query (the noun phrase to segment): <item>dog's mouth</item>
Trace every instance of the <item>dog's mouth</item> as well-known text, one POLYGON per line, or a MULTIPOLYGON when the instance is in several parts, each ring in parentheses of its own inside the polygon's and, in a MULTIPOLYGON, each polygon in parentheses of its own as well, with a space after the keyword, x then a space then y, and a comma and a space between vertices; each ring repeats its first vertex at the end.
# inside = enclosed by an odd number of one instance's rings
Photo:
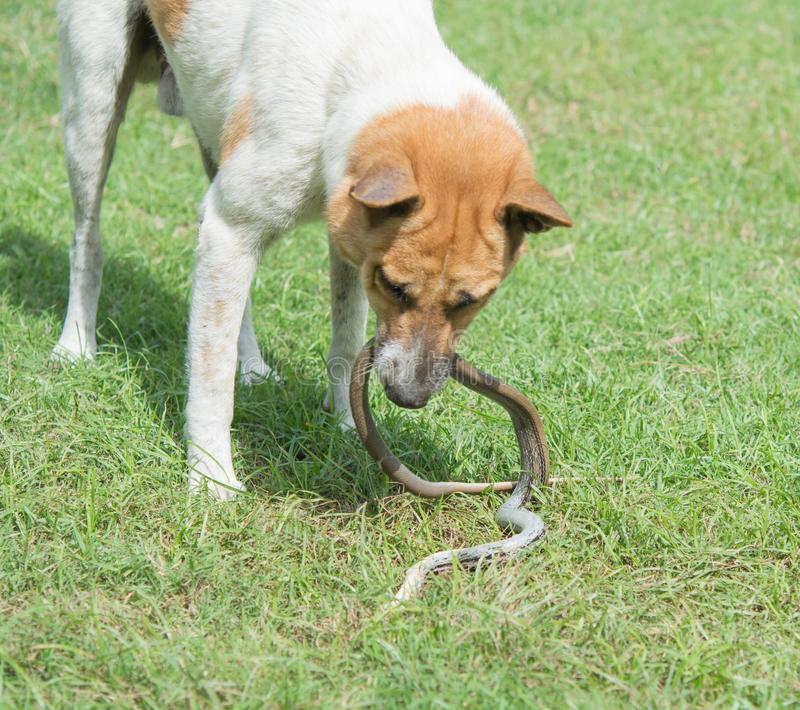
POLYGON ((427 395, 423 395, 398 388, 391 384, 384 384, 384 391, 388 399, 396 405, 404 409, 417 410, 424 408, 428 403, 433 393, 427 395))
POLYGON ((409 348, 390 342, 376 346, 375 369, 388 399, 398 406, 407 409, 420 409, 426 406, 433 395, 440 391, 446 383, 450 373, 452 362, 452 356, 439 353, 422 351, 418 348, 409 348))

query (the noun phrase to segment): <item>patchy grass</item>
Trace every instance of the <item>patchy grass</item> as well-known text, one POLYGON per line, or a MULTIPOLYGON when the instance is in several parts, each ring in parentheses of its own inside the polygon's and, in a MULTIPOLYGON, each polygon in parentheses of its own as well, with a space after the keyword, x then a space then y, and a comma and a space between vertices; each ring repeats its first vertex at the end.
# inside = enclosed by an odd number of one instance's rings
MULTIPOLYGON (((551 531, 544 546, 515 565, 435 579, 422 599, 388 615, 384 603, 411 563, 441 547, 478 543, 497 533, 491 518, 499 499, 458 497, 431 504, 396 494, 357 444, 321 412, 328 327, 326 248, 321 224, 296 230, 265 258, 254 288, 258 337, 287 380, 238 393, 234 436, 237 466, 250 491, 226 507, 186 498, 182 454, 183 354, 196 210, 205 182, 187 124, 157 114, 152 86, 137 90, 123 130, 103 212, 107 262, 100 312, 101 355, 95 367, 51 370, 47 361, 65 310, 71 211, 59 134, 55 25, 51 2, 10 0, 0 10, 0 474, 0 706, 460 707, 791 706, 800 698, 800 445, 800 7, 792 0, 642 2, 545 0, 437 1, 444 32, 460 56, 504 91, 528 128, 543 179, 567 206, 579 226, 534 240, 527 257, 471 331, 464 354, 530 393, 545 417, 556 475, 578 479, 541 492, 538 506, 551 531)), ((467 478, 504 477, 514 460, 513 438, 499 411, 452 386, 424 412, 410 415, 377 405, 394 446, 418 469, 467 478)))

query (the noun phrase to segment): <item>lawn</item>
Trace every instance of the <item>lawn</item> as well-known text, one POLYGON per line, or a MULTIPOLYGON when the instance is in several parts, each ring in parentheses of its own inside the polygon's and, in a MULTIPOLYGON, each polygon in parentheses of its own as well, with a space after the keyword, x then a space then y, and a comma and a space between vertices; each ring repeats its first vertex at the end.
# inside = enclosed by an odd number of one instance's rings
MULTIPOLYGON (((800 7, 796 1, 436 0, 444 34, 459 55, 505 94, 528 131, 542 178, 575 219, 576 228, 532 238, 527 256, 472 328, 462 350, 472 361, 523 389, 539 407, 549 436, 554 475, 567 480, 537 494, 536 507, 550 528, 543 546, 514 564, 435 578, 420 599, 390 613, 386 604, 410 564, 438 549, 484 542, 499 533, 492 520, 498 496, 421 502, 390 486, 351 434, 342 433, 321 409, 328 330, 326 237, 321 223, 298 228, 266 256, 257 276, 253 300, 258 341, 285 380, 238 392, 233 434, 236 466, 249 491, 227 506, 187 497, 181 431, 186 388, 183 361, 196 215, 206 182, 188 124, 157 113, 154 86, 139 87, 129 109, 106 193, 103 223, 107 261, 99 317, 101 353, 94 367, 52 368, 47 361, 65 313, 71 209, 60 136, 56 28, 52 2, 4 0, 0 14, 0 621, 0 707, 236 707, 781 707, 800 706, 800 7)), ((376 391, 376 409, 391 443, 416 470, 471 480, 505 479, 515 463, 513 434, 501 410, 451 385, 422 413, 399 412, 376 391)))

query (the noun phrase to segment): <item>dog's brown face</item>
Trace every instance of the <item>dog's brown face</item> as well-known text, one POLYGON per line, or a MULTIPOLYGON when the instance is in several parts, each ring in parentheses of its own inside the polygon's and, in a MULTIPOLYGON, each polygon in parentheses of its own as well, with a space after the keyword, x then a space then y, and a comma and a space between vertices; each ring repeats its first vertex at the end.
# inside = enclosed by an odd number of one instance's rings
POLYGON ((533 169, 525 142, 507 119, 475 99, 452 110, 418 107, 388 116, 366 127, 355 144, 346 180, 329 203, 328 222, 332 241, 342 256, 360 269, 362 284, 378 319, 375 366, 389 399, 406 408, 421 408, 446 382, 459 337, 489 299, 522 254, 525 232, 541 232, 556 226, 571 226, 570 220, 552 196, 533 179, 533 169))

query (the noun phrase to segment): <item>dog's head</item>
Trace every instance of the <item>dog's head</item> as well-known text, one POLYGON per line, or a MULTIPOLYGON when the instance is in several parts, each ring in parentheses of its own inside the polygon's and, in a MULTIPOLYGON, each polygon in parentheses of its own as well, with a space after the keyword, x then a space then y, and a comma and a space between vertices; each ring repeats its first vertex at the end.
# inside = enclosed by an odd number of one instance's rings
POLYGON ((509 119, 476 98, 451 109, 418 106, 385 116, 366 127, 355 142, 346 176, 328 203, 328 224, 331 238, 340 255, 358 268, 371 306, 377 314, 376 369, 389 399, 406 408, 422 408, 447 379, 459 337, 497 289, 523 252, 526 234, 572 224, 559 203, 533 178, 533 166, 524 140, 509 119))

